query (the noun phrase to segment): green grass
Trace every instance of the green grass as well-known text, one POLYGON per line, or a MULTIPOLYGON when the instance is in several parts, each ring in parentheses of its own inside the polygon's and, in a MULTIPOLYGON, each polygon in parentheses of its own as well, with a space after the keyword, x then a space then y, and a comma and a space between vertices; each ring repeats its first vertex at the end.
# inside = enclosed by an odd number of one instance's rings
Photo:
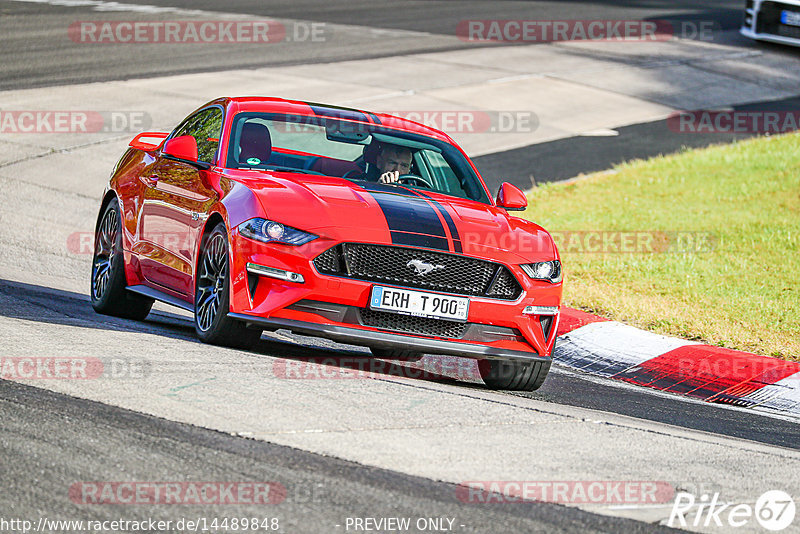
POLYGON ((712 237, 713 249, 688 252, 622 253, 587 253, 567 242, 560 246, 565 275, 564 304, 655 331, 726 347, 800 361, 800 133, 758 138, 731 144, 623 164, 610 173, 599 173, 567 184, 543 185, 529 195, 530 206, 524 215, 552 232, 589 231, 642 231, 654 234, 658 244, 663 232, 700 232, 712 237))

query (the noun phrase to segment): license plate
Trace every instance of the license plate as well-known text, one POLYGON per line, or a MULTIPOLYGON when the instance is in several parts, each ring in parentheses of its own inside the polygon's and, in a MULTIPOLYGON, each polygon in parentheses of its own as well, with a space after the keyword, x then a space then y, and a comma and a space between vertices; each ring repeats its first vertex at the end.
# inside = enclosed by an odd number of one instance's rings
POLYGON ((781 13, 781 23, 788 25, 795 26, 800 26, 800 12, 784 10, 781 13))
POLYGON ((435 318, 466 322, 468 315, 469 299, 464 297, 456 297, 424 292, 378 286, 373 286, 370 301, 370 309, 391 312, 422 317, 435 318))

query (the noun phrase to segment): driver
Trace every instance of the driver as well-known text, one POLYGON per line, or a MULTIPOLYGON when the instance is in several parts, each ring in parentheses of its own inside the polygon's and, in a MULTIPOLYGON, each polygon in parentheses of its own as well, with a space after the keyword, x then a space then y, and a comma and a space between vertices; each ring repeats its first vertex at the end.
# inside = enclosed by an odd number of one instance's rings
POLYGON ((377 166, 370 166, 365 174, 366 180, 375 182, 386 183, 397 183, 400 175, 409 174, 412 160, 412 153, 410 149, 406 147, 390 144, 381 144, 375 159, 377 166))

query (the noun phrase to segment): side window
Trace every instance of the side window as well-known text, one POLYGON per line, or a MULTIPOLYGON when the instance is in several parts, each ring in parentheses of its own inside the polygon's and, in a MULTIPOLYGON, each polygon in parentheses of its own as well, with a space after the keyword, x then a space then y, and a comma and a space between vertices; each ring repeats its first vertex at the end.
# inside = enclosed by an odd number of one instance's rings
POLYGON ((440 185, 429 167, 424 149, 413 153, 412 166, 409 174, 416 174, 428 180, 435 188, 439 189, 440 185))
POLYGON ((467 198, 469 197, 464 190, 456 174, 441 154, 427 149, 424 154, 428 170, 435 185, 442 190, 452 195, 467 198))
POLYGON ((222 126, 223 114, 219 108, 211 107, 200 111, 186 120, 175 132, 174 137, 185 135, 190 135, 195 138, 197 144, 199 161, 209 163, 214 162, 219 143, 222 126))

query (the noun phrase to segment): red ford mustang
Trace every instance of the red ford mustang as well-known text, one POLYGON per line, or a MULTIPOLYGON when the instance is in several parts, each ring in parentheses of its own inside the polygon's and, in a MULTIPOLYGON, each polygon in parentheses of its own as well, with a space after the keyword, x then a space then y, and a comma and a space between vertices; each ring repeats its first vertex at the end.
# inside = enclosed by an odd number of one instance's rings
POLYGON ((327 105, 260 97, 215 99, 190 115, 171 133, 140 133, 116 165, 98 215, 91 281, 91 301, 97 312, 143 320, 156 299, 194 312, 196 334, 205 342, 247 349, 258 341, 263 330, 283 329, 369 347, 376 357, 414 359, 425 353, 477 358, 486 384, 492 388, 531 390, 538 388, 547 374, 555 341, 562 287, 560 257, 550 235, 538 225, 507 214, 527 207, 526 197, 511 184, 503 183, 494 201, 469 158, 447 134, 397 117, 327 105), (396 183, 380 183, 378 158, 387 147, 410 158, 410 165, 396 183))

